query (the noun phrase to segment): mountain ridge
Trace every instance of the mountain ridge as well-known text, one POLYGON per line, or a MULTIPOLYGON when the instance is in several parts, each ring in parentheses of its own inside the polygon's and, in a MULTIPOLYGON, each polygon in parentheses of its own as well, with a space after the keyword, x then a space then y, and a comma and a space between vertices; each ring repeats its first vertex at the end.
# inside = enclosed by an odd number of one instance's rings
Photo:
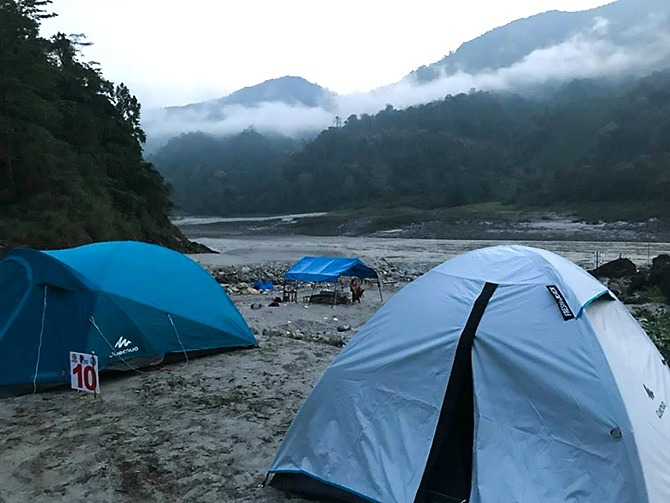
POLYGON ((566 11, 552 10, 516 20, 496 28, 460 45, 457 49, 436 62, 422 66, 408 74, 405 78, 415 79, 420 82, 431 81, 445 74, 452 75, 457 72, 476 73, 488 70, 495 70, 513 65, 536 50, 557 45, 578 34, 592 29, 597 18, 608 19, 608 30, 614 33, 613 41, 620 42, 625 38, 626 26, 634 26, 654 13, 661 13, 667 16, 670 11, 670 2, 663 0, 618 0, 596 8, 580 11, 566 11), (530 43, 524 43, 524 39, 535 39, 530 43), (492 52, 491 47, 497 48, 492 52))
POLYGON ((309 107, 322 106, 324 101, 336 94, 323 87, 309 81, 299 76, 286 75, 281 77, 266 80, 258 84, 244 87, 222 97, 180 106, 174 106, 164 107, 168 111, 190 111, 201 112, 213 108, 220 112, 223 107, 235 105, 240 105, 250 107, 258 106, 262 103, 269 102, 280 102, 289 105, 301 105, 309 107))

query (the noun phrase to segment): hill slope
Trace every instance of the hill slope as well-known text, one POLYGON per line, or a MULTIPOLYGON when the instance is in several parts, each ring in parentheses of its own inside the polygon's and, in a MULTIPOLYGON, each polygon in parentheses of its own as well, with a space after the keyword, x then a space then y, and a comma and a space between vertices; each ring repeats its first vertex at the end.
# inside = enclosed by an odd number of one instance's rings
POLYGON ((464 43, 455 51, 436 63, 421 67, 410 74, 408 78, 424 83, 438 78, 443 75, 452 75, 459 71, 472 74, 509 67, 521 61, 535 51, 548 48, 563 43, 580 34, 597 34, 600 40, 624 47, 630 47, 650 36, 650 31, 669 31, 670 21, 667 16, 670 12, 670 3, 665 0, 619 0, 610 4, 590 10, 578 12, 550 11, 527 18, 518 20, 493 30, 471 41, 464 43))
POLYGON ((444 100, 400 111, 390 107, 374 116, 350 117, 343 128, 330 128, 292 157, 284 166, 284 179, 293 189, 291 211, 311 211, 345 206, 374 204, 443 207, 494 201, 536 205, 555 204, 571 205, 587 202, 612 202, 655 205, 651 216, 669 217, 665 212, 670 201, 670 84, 670 69, 641 80, 623 95, 611 92, 593 82, 575 82, 565 87, 549 102, 539 102, 505 94, 475 93, 448 97, 444 100))
POLYGON ((0 141, 0 245, 26 245, 43 248, 64 247, 96 241, 119 239, 136 239, 165 245, 180 250, 187 250, 191 245, 169 221, 167 215, 171 207, 168 187, 153 166, 142 159, 143 132, 139 126, 140 105, 123 84, 116 86, 103 78, 99 70, 77 60, 77 43, 60 33, 48 41, 39 36, 39 22, 45 17, 42 9, 48 2, 36 0, 0 0, 0 141))
POLYGON ((262 135, 251 128, 239 134, 225 137, 215 137, 202 133, 187 133, 174 138, 150 157, 162 174, 174 187, 173 201, 179 207, 191 213, 203 215, 231 214, 263 212, 274 199, 273 192, 280 188, 279 167, 289 156, 300 148, 300 143, 285 137, 262 135))

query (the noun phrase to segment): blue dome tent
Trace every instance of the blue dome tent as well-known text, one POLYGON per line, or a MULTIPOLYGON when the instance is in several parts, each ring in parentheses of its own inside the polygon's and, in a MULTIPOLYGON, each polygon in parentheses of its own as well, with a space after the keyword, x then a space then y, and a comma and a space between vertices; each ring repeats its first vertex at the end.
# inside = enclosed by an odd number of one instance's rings
POLYGON ((166 354, 256 345, 256 341, 249 327, 221 287, 200 265, 182 254, 159 246, 138 242, 123 241, 98 243, 65 250, 47 251, 16 249, 8 252, 0 263, 0 388, 35 390, 41 384, 69 382, 69 351, 96 353, 100 369, 112 366, 118 367, 137 357, 161 357, 166 354))
POLYGON ((271 467, 272 487, 324 499, 349 502, 418 503, 578 502, 663 503, 670 501, 670 372, 659 351, 625 307, 601 283, 573 263, 553 253, 529 247, 507 246, 477 250, 454 258, 423 275, 394 296, 361 329, 328 367, 290 426, 271 467))

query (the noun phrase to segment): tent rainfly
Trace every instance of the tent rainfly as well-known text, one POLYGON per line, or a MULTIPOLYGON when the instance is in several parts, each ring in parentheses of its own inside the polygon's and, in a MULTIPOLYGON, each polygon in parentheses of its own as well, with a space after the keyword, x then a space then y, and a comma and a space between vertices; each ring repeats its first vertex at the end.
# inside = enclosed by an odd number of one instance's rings
POLYGON ((252 332, 225 292, 205 270, 186 256, 163 247, 137 242, 106 242, 58 251, 18 249, 8 252, 0 264, 0 387, 5 395, 34 390, 41 384, 69 382, 69 351, 96 353, 101 369, 111 366, 133 368, 129 362, 141 356, 158 362, 165 354, 254 345, 256 341, 252 332))
POLYGON ((670 372, 661 354, 629 312, 601 283, 567 259, 543 250, 519 246, 503 246, 469 252, 440 265, 408 285, 381 308, 332 362, 294 419, 270 469, 274 488, 344 502, 379 502, 562 503, 569 502, 665 503, 670 502, 670 372))
POLYGON ((381 287, 378 275, 376 271, 357 258, 304 257, 284 274, 284 279, 288 280, 312 282, 337 282, 340 277, 352 277, 376 279, 379 288, 380 298, 382 297, 381 287))

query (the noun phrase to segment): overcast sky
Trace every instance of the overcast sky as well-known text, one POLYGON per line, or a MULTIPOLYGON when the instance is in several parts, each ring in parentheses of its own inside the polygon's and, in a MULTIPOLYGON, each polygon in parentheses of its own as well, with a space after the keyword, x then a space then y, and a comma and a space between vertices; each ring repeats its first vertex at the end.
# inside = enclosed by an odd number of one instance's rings
POLYGON ((304 0, 54 0, 52 10, 60 15, 43 23, 43 34, 47 36, 59 31, 69 34, 84 33, 94 45, 85 50, 85 59, 100 62, 106 77, 115 82, 125 82, 146 107, 184 104, 222 96, 240 88, 285 75, 300 76, 338 93, 365 91, 397 81, 419 66, 437 61, 464 42, 511 21, 549 10, 584 10, 611 2, 604 0, 414 0, 401 2, 392 0, 339 0, 332 2, 304 0))

